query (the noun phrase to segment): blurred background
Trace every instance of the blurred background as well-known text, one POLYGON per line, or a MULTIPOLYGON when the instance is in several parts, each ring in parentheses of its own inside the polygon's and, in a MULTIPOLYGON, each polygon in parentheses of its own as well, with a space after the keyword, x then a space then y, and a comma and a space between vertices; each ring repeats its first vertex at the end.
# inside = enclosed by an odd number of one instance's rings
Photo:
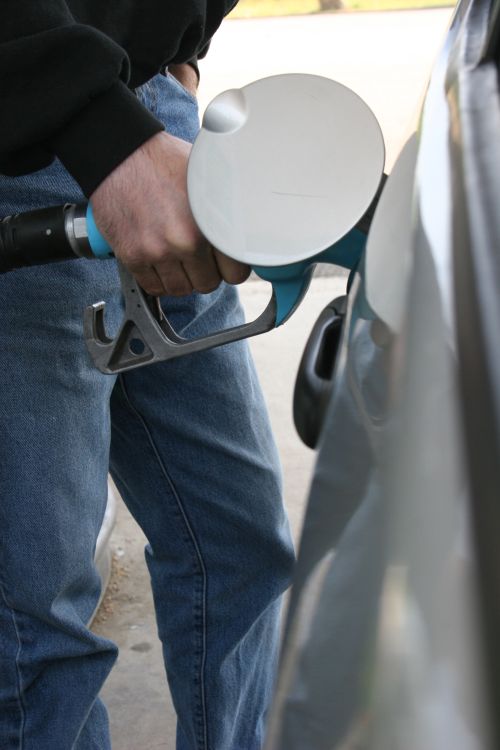
POLYGON ((241 0, 230 16, 232 18, 242 18, 319 13, 341 10, 346 11, 365 11, 398 10, 451 6, 455 4, 450 0, 241 0))

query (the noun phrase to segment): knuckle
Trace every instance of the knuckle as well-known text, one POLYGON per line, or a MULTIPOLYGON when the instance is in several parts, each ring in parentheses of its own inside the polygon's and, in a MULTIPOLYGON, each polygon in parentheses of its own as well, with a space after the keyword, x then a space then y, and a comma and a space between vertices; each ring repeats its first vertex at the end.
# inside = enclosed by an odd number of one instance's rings
POLYGON ((192 260, 200 260, 205 254, 203 246, 201 244, 194 242, 185 242, 182 246, 182 254, 184 258, 192 260))
POLYGON ((140 246, 140 252, 143 259, 150 265, 154 265, 167 259, 169 254, 168 249, 168 245, 160 240, 159 238, 145 235, 140 246))

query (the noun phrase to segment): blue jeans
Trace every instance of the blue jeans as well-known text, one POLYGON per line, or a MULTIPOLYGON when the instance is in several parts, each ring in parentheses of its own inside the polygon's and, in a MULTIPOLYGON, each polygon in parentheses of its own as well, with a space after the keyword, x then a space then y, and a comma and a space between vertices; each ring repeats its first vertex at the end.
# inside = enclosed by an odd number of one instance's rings
MULTIPOLYGON (((122 310, 115 261, 77 261, 13 272, 0 278, 0 747, 4 750, 104 750, 110 747, 106 710, 97 695, 117 656, 117 646, 86 628, 99 596, 100 581, 92 560, 106 503, 108 470, 126 503, 148 538, 146 553, 168 677, 178 717, 178 750, 257 750, 261 745, 264 721, 274 681, 281 595, 288 584, 294 556, 283 506, 278 460, 255 371, 245 342, 112 377, 100 374, 91 364, 82 338, 82 310, 100 299, 107 300, 109 330, 117 329, 122 310)), ((0 178, 0 215, 84 199, 77 186, 58 162, 44 170, 22 178, 0 178)), ((213 294, 163 300, 164 310, 177 331, 189 337, 242 322, 242 313, 235 288, 223 285, 213 294)), ((198 127, 196 102, 173 78, 157 76, 137 93, 163 121, 167 130, 190 141, 198 127)))

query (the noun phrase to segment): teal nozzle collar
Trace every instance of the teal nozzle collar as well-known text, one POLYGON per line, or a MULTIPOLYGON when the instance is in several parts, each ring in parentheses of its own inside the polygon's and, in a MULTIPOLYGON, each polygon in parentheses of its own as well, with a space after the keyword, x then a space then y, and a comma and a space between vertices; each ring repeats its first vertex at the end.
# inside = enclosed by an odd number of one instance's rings
POLYGON ((301 301, 309 285, 314 266, 318 263, 327 263, 340 266, 350 270, 354 269, 358 265, 366 245, 367 235, 361 230, 355 228, 329 248, 308 259, 294 263, 276 267, 257 266, 253 269, 258 276, 272 283, 277 306, 276 326, 280 325, 288 319, 301 301))

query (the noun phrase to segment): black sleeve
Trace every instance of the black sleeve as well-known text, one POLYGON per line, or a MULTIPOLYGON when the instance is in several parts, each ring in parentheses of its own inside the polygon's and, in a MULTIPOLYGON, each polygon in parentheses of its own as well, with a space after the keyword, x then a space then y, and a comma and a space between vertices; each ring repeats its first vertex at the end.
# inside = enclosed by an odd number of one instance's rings
POLYGON ((111 171, 139 146, 164 127, 143 107, 127 86, 130 73, 128 57, 121 47, 95 28, 75 22, 64 0, 0 0, 0 171, 6 174, 19 174, 41 168, 57 155, 88 196, 111 171))

